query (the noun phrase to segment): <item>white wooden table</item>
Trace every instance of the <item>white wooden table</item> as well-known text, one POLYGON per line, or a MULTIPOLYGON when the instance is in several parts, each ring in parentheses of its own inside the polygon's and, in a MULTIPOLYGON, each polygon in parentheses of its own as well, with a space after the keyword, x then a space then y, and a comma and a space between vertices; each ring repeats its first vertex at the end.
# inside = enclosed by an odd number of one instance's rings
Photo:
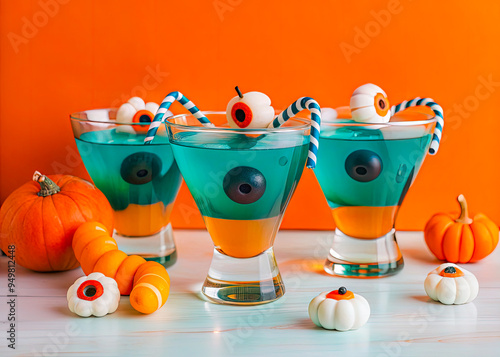
POLYGON ((361 280, 333 277, 321 272, 331 238, 330 232, 308 231, 280 231, 274 248, 286 288, 286 295, 276 302, 255 307, 222 306, 204 301, 198 293, 209 266, 212 253, 211 241, 206 231, 179 231, 175 232, 179 258, 177 263, 168 270, 173 284, 167 304, 160 311, 147 316, 134 312, 127 297, 122 297, 117 313, 101 318, 79 318, 67 309, 66 290, 82 273, 80 269, 62 273, 35 273, 19 267, 16 273, 17 300, 16 305, 16 351, 7 348, 8 312, 7 297, 7 257, 0 257, 0 356, 146 356, 161 355, 180 356, 273 355, 342 356, 500 356, 500 249, 483 261, 466 267, 476 275, 480 283, 479 297, 472 303, 460 306, 446 306, 430 301, 423 290, 423 281, 428 273, 439 264, 426 249, 421 232, 398 232, 398 237, 405 260, 405 269, 396 276, 380 279, 361 280), (316 327, 308 318, 307 308, 309 301, 322 291, 337 289, 341 284, 362 295, 370 302, 372 313, 367 325, 356 331, 342 332, 329 331, 316 327))

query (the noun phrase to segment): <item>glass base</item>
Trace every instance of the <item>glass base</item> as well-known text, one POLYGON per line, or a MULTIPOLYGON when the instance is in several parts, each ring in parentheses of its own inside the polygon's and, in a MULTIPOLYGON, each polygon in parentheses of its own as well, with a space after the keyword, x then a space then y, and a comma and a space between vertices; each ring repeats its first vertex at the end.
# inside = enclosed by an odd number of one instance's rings
POLYGON ((201 291, 210 301, 221 304, 242 305, 255 305, 267 303, 277 300, 284 295, 285 290, 274 255, 273 248, 270 248, 259 255, 251 258, 235 258, 225 255, 214 249, 213 259, 206 279, 201 291))
POLYGON ((172 266, 177 261, 177 254, 175 244, 173 237, 173 231, 170 223, 159 232, 151 236, 137 237, 131 237, 120 235, 114 230, 113 237, 118 244, 119 249, 130 255, 138 255, 149 261, 155 261, 166 267, 172 266))
POLYGON ((327 259, 324 266, 324 270, 329 274, 347 277, 360 278, 376 278, 388 276, 395 274, 401 270, 404 265, 403 258, 397 243, 394 229, 384 236, 374 239, 363 239, 347 236, 338 229, 336 229, 334 235, 334 240, 327 259))

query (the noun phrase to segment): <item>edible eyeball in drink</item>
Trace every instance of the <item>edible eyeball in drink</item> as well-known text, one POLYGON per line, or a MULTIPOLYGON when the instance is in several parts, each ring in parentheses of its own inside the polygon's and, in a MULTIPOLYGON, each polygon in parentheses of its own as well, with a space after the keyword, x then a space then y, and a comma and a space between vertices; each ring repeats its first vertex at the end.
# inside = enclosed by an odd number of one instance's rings
POLYGON ((153 113, 147 110, 140 110, 136 112, 133 117, 132 122, 137 123, 150 123, 153 121, 154 117, 153 113))
POLYGON ((257 201, 264 195, 266 188, 266 180, 263 174, 258 170, 254 168, 246 166, 240 166, 232 169, 226 174, 223 180, 223 189, 227 196, 234 202, 242 204, 249 204, 257 201))
POLYGON ((380 174, 383 168, 382 161, 379 155, 372 151, 368 150, 358 150, 353 152, 346 158, 345 165, 345 169, 348 175, 353 179, 359 182, 367 182, 372 181, 377 178, 380 174))
MULTIPOLYGON (((116 121, 119 123, 141 123, 145 125, 138 125, 130 126, 126 125, 118 126, 116 130, 118 132, 126 132, 130 134, 141 133, 147 132, 150 123, 153 121, 155 114, 159 107, 158 103, 150 102, 144 105, 144 99, 137 97, 131 97, 129 101, 121 105, 116 114, 116 121)), ((166 117, 173 115, 169 110, 165 113, 166 117)))
POLYGON ((128 103, 132 104, 137 111, 146 109, 144 100, 142 98, 138 97, 133 97, 128 100, 128 103))
POLYGON ((259 92, 248 92, 240 96, 236 96, 229 101, 226 112, 228 123, 232 128, 267 128, 274 118, 275 113, 274 109, 271 105, 271 100, 266 94, 259 92))
POLYGON ((122 163, 120 173, 123 180, 130 184, 139 185, 145 184, 152 181, 156 176, 160 174, 161 168, 161 160, 157 155, 146 152, 138 152, 125 158, 122 163))
POLYGON ((391 114, 390 113, 390 108, 386 93, 379 87, 373 84, 366 84, 356 89, 351 96, 350 105, 353 120, 358 122, 371 123, 385 123, 389 122, 391 114))

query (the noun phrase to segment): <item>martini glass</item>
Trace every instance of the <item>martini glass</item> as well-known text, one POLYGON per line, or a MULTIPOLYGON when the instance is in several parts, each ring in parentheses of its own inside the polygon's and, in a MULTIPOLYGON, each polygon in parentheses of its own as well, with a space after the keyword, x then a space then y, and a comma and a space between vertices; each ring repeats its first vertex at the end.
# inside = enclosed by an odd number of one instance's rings
POLYGON ((430 145, 436 119, 429 116, 423 111, 414 108, 410 113, 398 113, 387 124, 370 124, 353 122, 350 118, 322 123, 315 174, 326 198, 336 225, 332 245, 324 267, 325 271, 331 274, 350 277, 381 277, 394 274, 403 268, 403 258, 397 243, 394 226, 398 211, 423 162, 430 145))
POLYGON ((146 259, 159 262, 165 266, 173 265, 177 257, 170 218, 173 205, 181 184, 182 178, 175 160, 164 128, 160 129, 153 145, 144 146, 143 142, 150 123, 116 123, 116 109, 100 109, 75 113, 70 116, 74 136, 80 155, 89 174, 95 184, 105 195, 113 208, 115 228, 113 235, 120 249, 128 254, 138 254, 146 259))
POLYGON ((203 127, 193 115, 182 115, 171 117, 166 121, 169 137, 174 155, 187 185, 202 215, 215 247, 212 262, 201 292, 211 301, 224 304, 243 305, 252 305, 270 302, 280 298, 285 291, 273 251, 273 244, 288 203, 302 174, 308 152, 310 121, 294 117, 277 129, 234 129, 228 127, 225 113, 205 113, 206 117, 214 124, 213 128, 203 127))

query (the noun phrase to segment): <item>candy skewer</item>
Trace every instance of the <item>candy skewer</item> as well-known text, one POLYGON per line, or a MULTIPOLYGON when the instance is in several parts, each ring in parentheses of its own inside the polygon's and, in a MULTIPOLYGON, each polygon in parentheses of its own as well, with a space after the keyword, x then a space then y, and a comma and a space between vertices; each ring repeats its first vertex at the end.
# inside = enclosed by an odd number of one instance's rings
POLYGON ((429 150, 429 155, 435 155, 439 149, 440 141, 442 136, 442 132, 444 125, 443 109, 436 103, 430 98, 420 98, 418 97, 409 101, 403 101, 403 102, 391 107, 391 116, 410 107, 419 106, 426 106, 432 109, 435 115, 436 120, 437 120, 429 150))
POLYGON ((185 107, 190 113, 194 115, 203 126, 208 127, 212 127, 214 126, 198 108, 187 98, 180 92, 176 91, 170 93, 165 97, 156 113, 154 118, 148 130, 147 135, 144 141, 145 144, 151 144, 155 136, 159 126, 164 122, 164 116, 167 111, 174 101, 177 101, 185 107))
POLYGON ((313 99, 309 97, 302 97, 283 111, 273 120, 269 126, 269 128, 278 128, 289 119, 304 109, 308 109, 311 114, 311 127, 309 149, 307 163, 307 168, 315 168, 316 164, 316 155, 318 150, 321 120, 321 109, 318 103, 313 99))

